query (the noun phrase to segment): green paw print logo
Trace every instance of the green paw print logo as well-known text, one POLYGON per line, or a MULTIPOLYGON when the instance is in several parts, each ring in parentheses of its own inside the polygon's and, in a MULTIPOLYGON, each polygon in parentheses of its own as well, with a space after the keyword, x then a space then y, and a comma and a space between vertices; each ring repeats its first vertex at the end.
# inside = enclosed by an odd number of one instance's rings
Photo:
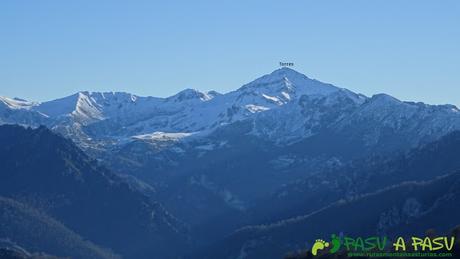
POLYGON ((318 251, 323 250, 326 248, 327 248, 332 244, 331 249, 330 247, 329 253, 335 253, 340 249, 341 245, 341 239, 337 236, 334 234, 333 233, 332 238, 330 243, 325 241, 321 239, 317 239, 313 245, 311 251, 312 255, 316 256, 318 253, 318 251))

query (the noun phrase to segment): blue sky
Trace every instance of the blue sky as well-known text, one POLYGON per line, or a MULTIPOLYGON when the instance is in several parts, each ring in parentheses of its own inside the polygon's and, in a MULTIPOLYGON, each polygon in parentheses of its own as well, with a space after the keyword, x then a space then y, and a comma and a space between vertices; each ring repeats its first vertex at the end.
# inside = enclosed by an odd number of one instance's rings
POLYGON ((186 87, 227 92, 277 68, 279 60, 295 62, 295 69, 311 77, 368 95, 384 92, 404 100, 416 100, 431 103, 452 103, 460 106, 460 1, 414 0, 310 1, 306 0, 276 1, 96 1, 48 1, 0 0, 0 95, 42 101, 69 95, 80 90, 103 91, 125 91, 141 95, 166 96, 171 95, 186 87))

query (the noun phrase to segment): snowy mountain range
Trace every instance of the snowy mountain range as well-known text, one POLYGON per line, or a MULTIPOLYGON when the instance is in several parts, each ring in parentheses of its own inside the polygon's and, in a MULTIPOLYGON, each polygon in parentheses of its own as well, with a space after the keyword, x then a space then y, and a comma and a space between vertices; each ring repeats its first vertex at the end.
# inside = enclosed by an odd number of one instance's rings
POLYGON ((338 166, 354 159, 372 154, 390 154, 404 151, 439 138, 460 128, 460 112, 454 105, 429 105, 422 103, 404 102, 385 94, 378 94, 370 97, 312 79, 290 68, 281 68, 259 78, 229 93, 221 94, 214 91, 202 92, 188 88, 168 98, 142 97, 127 93, 116 93, 81 92, 59 99, 41 103, 0 97, 0 124, 21 124, 35 127, 43 125, 71 139, 90 155, 104 161, 106 166, 119 173, 133 175, 158 189, 171 203, 187 209, 181 196, 197 196, 197 187, 203 195, 203 201, 211 198, 219 201, 213 208, 207 207, 210 203, 198 203, 191 201, 189 211, 200 207, 203 213, 197 213, 198 218, 189 220, 200 222, 199 218, 213 210, 218 214, 223 209, 242 210, 258 199, 270 194, 282 185, 314 173, 325 168, 338 166), (255 191, 252 187, 253 181, 259 181, 259 186, 255 191))
MULTIPOLYGON (((285 219, 308 214, 341 198, 373 192, 404 180, 419 181, 431 180, 448 170, 459 169, 457 163, 431 172, 423 179, 419 174, 423 168, 431 168, 429 156, 416 155, 421 159, 410 160, 406 164, 415 165, 410 179, 394 174, 389 181, 385 175, 374 181, 371 173, 390 166, 398 169, 402 158, 420 148, 430 151, 430 143, 442 140, 451 133, 460 130, 460 110, 452 105, 433 105, 402 101, 385 94, 377 94, 370 97, 312 79, 290 68, 281 68, 259 78, 229 93, 205 92, 187 89, 167 98, 137 96, 129 93, 111 92, 80 92, 70 96, 46 102, 34 102, 16 98, 0 97, 0 124, 17 124, 38 128, 42 125, 72 140, 87 154, 118 175, 128 186, 162 204, 167 212, 176 216, 189 227, 194 243, 204 247, 246 225, 268 224, 285 219)), ((456 157, 449 157, 450 161, 459 161, 456 157)), ((438 150, 456 150, 452 147, 438 150)), ((447 138, 449 143, 457 138, 447 138)))
POLYGON ((135 176, 161 190, 165 188, 171 197, 182 197, 187 190, 184 186, 200 187, 215 196, 231 208, 240 210, 257 199, 292 181, 324 168, 338 166, 354 159, 372 154, 390 154, 404 151, 435 140, 455 130, 460 129, 460 111, 454 105, 429 105, 422 103, 404 102, 385 94, 378 94, 370 97, 312 79, 290 68, 281 68, 259 78, 229 93, 221 94, 214 91, 202 92, 188 88, 168 98, 142 97, 127 93, 113 92, 106 93, 82 92, 63 98, 41 103, 14 98, 0 97, 0 124, 18 124, 36 127, 43 125, 73 140, 78 146, 116 172, 135 176), (260 185, 256 192, 250 188, 254 180, 260 181, 260 185))
POLYGON ((411 144, 416 144, 426 138, 433 139, 460 127, 460 114, 458 109, 451 105, 433 106, 420 103, 403 102, 384 94, 376 95, 370 98, 360 94, 312 79, 289 68, 282 68, 251 82, 232 92, 221 94, 214 91, 202 92, 188 88, 169 98, 142 97, 127 93, 117 92, 102 93, 96 92, 80 92, 70 96, 46 102, 31 102, 16 98, 0 97, 0 124, 45 125, 71 138, 83 148, 97 147, 97 143, 103 146, 124 144, 128 142, 142 140, 150 141, 169 139, 179 139, 206 136, 217 129, 239 121, 251 121, 252 125, 251 135, 283 145, 299 141, 316 134, 325 129, 341 132, 359 124, 365 124, 369 127, 355 133, 361 135, 371 145, 383 137, 381 131, 372 126, 375 122, 389 129, 409 131, 416 134, 411 144))

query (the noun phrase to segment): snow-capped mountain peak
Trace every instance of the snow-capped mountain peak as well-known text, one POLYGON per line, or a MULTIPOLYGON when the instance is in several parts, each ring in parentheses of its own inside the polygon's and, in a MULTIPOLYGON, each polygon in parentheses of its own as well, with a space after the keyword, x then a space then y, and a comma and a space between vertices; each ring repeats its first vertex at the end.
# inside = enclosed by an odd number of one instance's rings
POLYGON ((279 104, 284 104, 290 101, 295 100, 301 96, 306 95, 314 97, 319 97, 327 95, 340 90, 341 89, 330 84, 326 84, 310 78, 290 68, 280 68, 249 83, 237 90, 245 95, 260 95, 267 99, 279 104))
POLYGON ((29 109, 35 105, 37 103, 27 101, 23 99, 17 98, 11 98, 0 96, 0 105, 2 105, 5 107, 12 109, 29 109))
POLYGON ((96 104, 92 98, 90 92, 78 92, 78 93, 62 98, 38 104, 34 109, 35 110, 52 117, 69 116, 73 114, 76 115, 80 114, 84 114, 87 116, 95 115, 100 113, 96 104))
POLYGON ((212 92, 211 94, 199 91, 195 89, 186 88, 188 89, 183 90, 176 94, 166 99, 168 101, 176 102, 193 101, 208 101, 215 97, 214 96, 213 93, 218 93, 213 91, 212 92))

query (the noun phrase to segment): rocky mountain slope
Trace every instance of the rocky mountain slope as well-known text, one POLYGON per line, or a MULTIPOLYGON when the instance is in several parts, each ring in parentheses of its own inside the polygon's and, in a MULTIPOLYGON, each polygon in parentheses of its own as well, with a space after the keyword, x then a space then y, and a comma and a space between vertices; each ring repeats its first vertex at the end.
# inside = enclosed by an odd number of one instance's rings
MULTIPOLYGON (((0 163, 2 167, 0 174, 0 196, 7 197, 38 210, 63 223, 66 227, 97 244, 107 247, 129 258, 149 258, 153 253, 166 258, 175 255, 174 247, 186 246, 187 235, 185 226, 158 203, 145 195, 83 153, 72 142, 53 133, 45 127, 34 129, 26 129, 20 126, 0 126, 0 163)), ((6 228, 0 233, 0 237, 7 238, 16 234, 15 230, 6 228)), ((35 243, 22 236, 22 243, 25 239, 31 244, 35 243)), ((11 215, 5 214, 8 219, 14 220, 11 215)))
MULTIPOLYGON (((45 213, 34 208, 27 204, 19 202, 9 198, 0 197, 0 218, 1 222, 0 227, 0 248, 18 252, 22 256, 18 256, 18 258, 55 258, 53 257, 38 256, 45 252, 48 254, 52 253, 62 257, 67 256, 71 256, 74 258, 121 258, 107 249, 104 249, 86 240, 79 235, 45 213), (24 249, 23 247, 28 247, 29 249, 24 249), (29 250, 35 253, 29 253, 29 250)), ((8 258, 7 256, 0 253, 0 258, 8 258)))
POLYGON ((350 236, 361 236, 384 235, 392 236, 405 235, 423 235, 423 231, 433 228, 441 234, 458 225, 460 197, 460 161, 458 156, 460 145, 460 132, 456 131, 443 137, 439 140, 414 149, 409 152, 393 157, 373 157, 355 161, 349 165, 333 170, 329 170, 283 187, 273 196, 258 202, 256 207, 250 209, 256 219, 252 222, 267 222, 263 224, 244 227, 230 235, 221 242, 205 249, 207 255, 199 254, 203 258, 215 256, 223 258, 236 258, 243 255, 249 258, 280 258, 289 251, 307 250, 314 240, 318 238, 328 239, 331 234, 343 233, 350 236))
POLYGON ((291 251, 308 250, 316 238, 329 239, 332 234, 338 235, 342 233, 348 236, 379 236, 384 235, 393 236, 423 236, 426 229, 433 228, 441 233, 445 233, 457 225, 460 212, 458 205, 460 200, 459 191, 460 178, 458 173, 423 183, 405 183, 351 200, 338 202, 310 214, 277 222, 273 224, 247 227, 236 232, 214 247, 206 249, 204 253, 197 255, 198 258, 281 258, 291 251))

